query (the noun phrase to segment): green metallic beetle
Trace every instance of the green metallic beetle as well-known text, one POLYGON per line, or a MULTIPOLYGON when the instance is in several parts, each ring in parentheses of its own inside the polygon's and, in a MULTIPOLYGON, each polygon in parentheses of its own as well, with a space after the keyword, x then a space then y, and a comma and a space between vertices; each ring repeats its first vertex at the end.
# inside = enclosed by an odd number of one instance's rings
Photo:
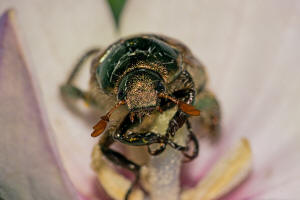
POLYGON ((103 133, 99 143, 102 152, 110 161, 135 173, 136 178, 124 199, 127 199, 134 185, 138 182, 140 166, 129 160, 123 155, 111 149, 110 145, 116 141, 129 145, 139 146, 148 145, 148 152, 152 155, 157 155, 163 152, 168 145, 177 150, 183 152, 184 156, 191 160, 198 156, 198 140, 192 131, 191 124, 199 126, 211 135, 217 135, 220 127, 220 107, 214 95, 206 89, 207 76, 203 67, 186 46, 176 40, 165 36, 152 34, 142 34, 122 39, 116 42, 103 51, 94 49, 86 53, 79 61, 65 85, 61 87, 63 95, 84 99, 87 103, 92 104, 103 110, 109 110, 94 127, 93 138, 103 133), (147 130, 147 123, 143 123, 155 113, 164 112, 178 105, 177 111, 169 122, 168 127, 165 133, 157 133, 147 130), (90 90, 85 92, 73 85, 74 78, 82 65, 87 58, 99 54, 93 60, 91 68, 90 90), (173 139, 176 133, 185 123, 189 139, 185 146, 175 143, 173 139), (151 144, 160 144, 158 148, 152 149, 151 144), (201 116, 192 118, 190 123, 190 117, 199 115, 201 116), (139 131, 134 131, 137 126, 139 131), (188 153, 193 149, 192 154, 188 153))

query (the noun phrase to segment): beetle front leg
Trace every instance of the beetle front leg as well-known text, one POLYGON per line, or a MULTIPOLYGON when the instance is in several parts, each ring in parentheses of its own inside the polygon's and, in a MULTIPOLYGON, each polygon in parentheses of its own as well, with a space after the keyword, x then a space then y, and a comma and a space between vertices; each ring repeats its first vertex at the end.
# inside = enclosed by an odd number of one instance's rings
POLYGON ((104 156, 109 160, 116 165, 120 166, 134 173, 135 177, 135 179, 128 190, 124 198, 126 200, 128 200, 131 193, 133 189, 138 182, 140 177, 140 166, 132 161, 126 158, 125 156, 118 152, 109 148, 110 145, 114 142, 111 136, 107 136, 101 140, 99 144, 101 150, 104 156))
MULTIPOLYGON (((172 135, 170 136, 174 137, 176 132, 183 126, 187 119, 188 119, 189 115, 185 113, 181 110, 178 110, 170 121, 169 124, 166 134, 167 136, 172 135)), ((180 99, 184 102, 188 104, 190 104, 192 103, 194 99, 195 91, 192 89, 188 89, 190 88, 174 92, 173 95, 175 98, 180 99)))
POLYGON ((198 140, 194 133, 193 133, 191 125, 189 121, 188 119, 186 122, 187 129, 189 133, 188 139, 189 139, 187 143, 187 145, 189 145, 191 141, 194 144, 193 153, 190 155, 186 153, 188 151, 191 149, 190 146, 187 146, 187 148, 186 152, 184 152, 184 156, 189 159, 186 161, 191 161, 197 157, 199 153, 199 145, 198 140))
POLYGON ((105 157, 115 164, 129 170, 135 174, 135 179, 128 190, 126 194, 124 199, 127 200, 129 199, 129 196, 132 191, 132 190, 137 183, 138 183, 140 177, 139 175, 140 169, 141 167, 139 165, 128 159, 123 155, 109 148, 104 146, 100 146, 102 152, 105 157))
MULTIPOLYGON (((179 100, 180 100, 187 104, 192 104, 194 100, 195 96, 194 84, 193 80, 190 75, 187 71, 183 71, 178 77, 178 78, 173 81, 170 85, 169 88, 171 94, 172 92, 172 96, 179 100)), ((170 120, 168 130, 167 128, 166 134, 169 135, 174 136, 178 129, 182 127, 186 121, 188 117, 188 114, 184 113, 182 110, 178 110, 175 114, 173 118, 170 120)))
POLYGON ((187 162, 191 161, 194 159, 198 156, 199 150, 199 145, 197 137, 195 135, 191 129, 191 125, 189 121, 187 120, 186 119, 186 124, 188 132, 188 138, 187 145, 185 146, 180 145, 174 142, 174 141, 170 139, 169 138, 167 143, 173 148, 177 150, 182 152, 183 154, 188 160, 184 161, 187 162), (190 151, 191 147, 191 145, 190 147, 191 142, 194 147, 191 155, 186 152, 190 151))
MULTIPOLYGON (((180 122, 187 123, 187 127, 189 132, 189 138, 188 136, 189 141, 187 143, 193 142, 194 144, 194 150, 192 155, 188 155, 186 152, 191 148, 188 146, 182 146, 176 143, 170 138, 169 139, 169 135, 160 135, 152 132, 138 133, 129 131, 129 128, 134 125, 134 120, 133 122, 129 119, 129 115, 126 116, 124 120, 116 131, 114 137, 114 139, 126 144, 137 146, 141 146, 146 145, 148 146, 148 152, 152 155, 157 155, 161 153, 165 150, 167 145, 169 145, 173 148, 179 151, 182 151, 185 156, 191 160, 195 158, 198 154, 198 142, 196 137, 191 130, 191 127, 189 122, 185 118, 180 122), (160 147, 158 149, 152 150, 150 146, 153 144, 160 144, 160 147)), ((182 114, 186 114, 181 112, 176 112, 180 114, 176 115, 179 116, 182 114)), ((178 119, 175 115, 174 120, 178 119)))
POLYGON ((167 142, 163 142, 165 143, 160 143, 160 147, 158 149, 152 150, 149 144, 148 146, 148 150, 149 154, 151 154, 153 156, 158 155, 163 152, 166 148, 167 144, 167 142))

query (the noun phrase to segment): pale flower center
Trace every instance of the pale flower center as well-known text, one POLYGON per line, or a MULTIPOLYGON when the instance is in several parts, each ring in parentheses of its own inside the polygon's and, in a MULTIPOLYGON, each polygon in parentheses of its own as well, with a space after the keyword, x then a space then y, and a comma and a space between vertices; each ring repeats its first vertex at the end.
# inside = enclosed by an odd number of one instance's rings
MULTIPOLYGON (((231 191, 241 183, 247 176, 251 170, 252 155, 249 143, 247 139, 243 138, 218 160, 206 175, 199 182, 194 188, 183 190, 180 195, 180 183, 179 176, 182 158, 182 154, 174 149, 168 148, 160 156, 149 156, 142 168, 140 181, 144 188, 149 192, 151 200, 162 199, 167 200, 171 199, 192 200, 198 199, 205 200, 217 199, 231 191)), ((99 181, 110 197, 117 200, 123 200, 126 193, 131 184, 131 182, 113 169, 110 164, 103 156, 97 144, 92 155, 92 167, 97 174, 99 181)), ((168 125, 167 121, 173 116, 177 108, 175 107, 167 111, 162 114, 158 115, 153 124, 151 131, 156 132, 164 132, 168 125)), ((175 139, 179 144, 184 144, 186 136, 185 131, 183 126, 176 134, 175 139)), ((140 200, 144 200, 144 193, 136 187, 131 194, 129 199, 140 200)), ((137 151, 133 154, 137 157, 137 151)), ((146 151, 146 156, 148 155, 146 151)))

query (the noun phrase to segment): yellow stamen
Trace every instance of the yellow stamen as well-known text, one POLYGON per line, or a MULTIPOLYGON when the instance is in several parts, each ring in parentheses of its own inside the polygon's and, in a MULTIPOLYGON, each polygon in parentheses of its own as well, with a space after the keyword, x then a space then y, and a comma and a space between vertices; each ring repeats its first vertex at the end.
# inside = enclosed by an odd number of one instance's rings
MULTIPOLYGON (((93 170, 97 173, 98 179, 101 184, 101 185, 110 197, 115 200, 124 200, 124 198, 131 184, 131 181, 127 179, 112 168, 107 161, 103 159, 103 156, 100 150, 99 145, 95 145, 92 155, 92 166, 93 170)), ((132 192, 129 197, 129 200, 143 200, 144 196, 143 192, 139 189, 135 188, 132 192)))
POLYGON ((235 145, 233 149, 229 151, 226 155, 221 158, 208 173, 198 184, 196 187, 187 190, 182 193, 182 200, 195 200, 193 199, 210 200, 217 199, 221 197, 233 189, 245 179, 249 173, 251 168, 252 155, 251 150, 249 143, 247 139, 243 138, 235 145))

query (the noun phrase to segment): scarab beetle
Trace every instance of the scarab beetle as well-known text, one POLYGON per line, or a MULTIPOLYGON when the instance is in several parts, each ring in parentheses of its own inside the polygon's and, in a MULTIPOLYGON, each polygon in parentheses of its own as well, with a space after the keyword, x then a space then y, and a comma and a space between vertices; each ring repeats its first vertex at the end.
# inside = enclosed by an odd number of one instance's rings
POLYGON ((198 140, 192 131, 191 124, 199 125, 212 135, 216 135, 219 129, 220 115, 220 110, 218 102, 213 94, 206 89, 207 77, 203 65, 197 60, 186 46, 176 40, 165 36, 152 34, 142 34, 119 40, 102 51, 94 49, 86 53, 79 61, 65 85, 61 87, 63 94, 83 99, 87 102, 108 111, 93 128, 93 137, 103 134, 99 143, 102 152, 110 161, 131 171, 136 174, 136 180, 132 185, 125 198, 126 200, 133 186, 138 181, 140 166, 129 160, 122 154, 110 149, 110 145, 116 141, 129 145, 141 146, 146 145, 151 155, 157 155, 163 152, 167 146, 183 152, 186 157, 192 161, 198 154, 198 140), (141 131, 135 131, 136 127, 142 126, 143 122, 152 115, 162 113, 174 107, 177 106, 177 111, 168 123, 168 127, 165 133, 150 132, 144 124, 141 131), (92 61, 91 69, 90 90, 85 92, 73 85, 73 80, 86 58, 98 54, 92 61), (184 146, 175 143, 173 139, 178 129, 186 125, 189 140, 184 146), (159 144, 158 148, 152 148, 151 144, 159 144), (186 152, 191 152, 191 146, 193 146, 192 154, 186 152))

